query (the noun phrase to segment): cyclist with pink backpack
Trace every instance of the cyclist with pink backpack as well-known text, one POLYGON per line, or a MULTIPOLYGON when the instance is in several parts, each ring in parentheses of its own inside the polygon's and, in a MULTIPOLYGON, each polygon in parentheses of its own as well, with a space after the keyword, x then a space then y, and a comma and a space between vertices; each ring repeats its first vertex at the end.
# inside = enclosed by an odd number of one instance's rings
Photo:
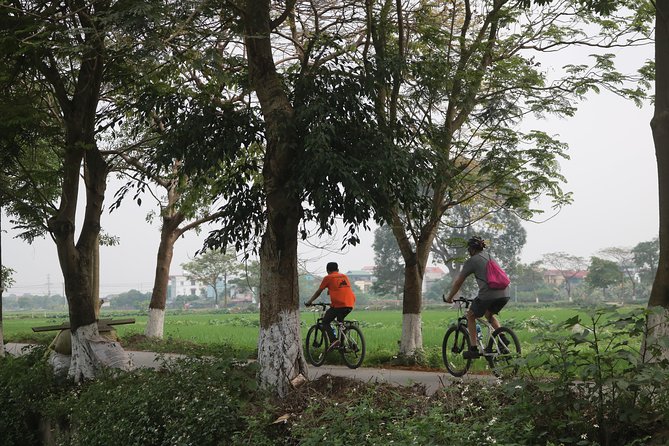
POLYGON ((448 296, 444 296, 443 300, 448 303, 452 303, 455 296, 468 276, 474 274, 480 291, 466 314, 468 331, 471 341, 470 350, 463 352, 464 359, 474 359, 480 357, 482 352, 478 352, 477 343, 476 319, 485 316, 495 330, 501 326, 495 317, 510 299, 509 286, 509 280, 506 274, 491 257, 489 253, 484 251, 486 247, 485 241, 477 235, 468 240, 467 245, 470 258, 465 262, 461 271, 454 281, 448 296))

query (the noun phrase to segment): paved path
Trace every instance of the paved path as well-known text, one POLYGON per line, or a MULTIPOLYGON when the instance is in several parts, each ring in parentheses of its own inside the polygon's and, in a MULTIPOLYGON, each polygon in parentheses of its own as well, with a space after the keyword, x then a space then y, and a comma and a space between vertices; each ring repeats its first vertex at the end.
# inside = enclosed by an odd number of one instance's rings
MULTIPOLYGON (((309 367, 309 379, 315 379, 326 374, 356 379, 366 382, 390 383, 396 385, 410 386, 416 384, 424 386, 429 396, 445 385, 459 381, 468 382, 493 381, 497 379, 490 375, 466 375, 462 378, 455 378, 444 372, 427 372, 398 369, 373 368, 363 367, 352 370, 345 366, 326 365, 319 367, 309 367)), ((152 352, 126 350, 136 367, 160 368, 166 360, 185 356, 177 354, 159 354, 152 352)), ((15 355, 20 354, 23 350, 32 347, 28 344, 7 343, 4 347, 8 353, 15 355)))

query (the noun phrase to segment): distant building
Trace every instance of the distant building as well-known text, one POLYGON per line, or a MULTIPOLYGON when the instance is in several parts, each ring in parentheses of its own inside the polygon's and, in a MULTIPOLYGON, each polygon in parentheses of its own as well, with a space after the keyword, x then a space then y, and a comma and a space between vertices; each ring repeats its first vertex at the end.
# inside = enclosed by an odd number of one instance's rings
POLYGON ((201 281, 193 279, 184 275, 172 275, 169 277, 168 292, 167 300, 172 300, 179 296, 206 296, 206 286, 201 281))
POLYGON ((425 270, 422 291, 425 292, 436 282, 440 281, 446 274, 440 267, 432 266, 428 266, 425 270))
POLYGON ((555 286, 560 286, 565 283, 565 276, 571 285, 576 285, 582 283, 587 275, 589 271, 578 270, 580 271, 571 271, 549 270, 544 270, 543 275, 544 283, 555 286))
POLYGON ((353 284, 354 284, 363 292, 368 292, 371 288, 373 284, 376 279, 373 273, 374 266, 370 267, 365 267, 361 270, 352 270, 345 273, 349 278, 353 284))

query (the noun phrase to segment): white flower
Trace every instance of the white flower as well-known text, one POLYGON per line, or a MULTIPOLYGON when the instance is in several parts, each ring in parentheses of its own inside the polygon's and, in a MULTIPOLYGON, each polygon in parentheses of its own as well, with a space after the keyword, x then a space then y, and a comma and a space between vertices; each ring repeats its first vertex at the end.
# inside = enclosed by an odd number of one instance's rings
POLYGON ((581 437, 583 440, 587 439, 587 434, 585 433, 581 435, 581 437))

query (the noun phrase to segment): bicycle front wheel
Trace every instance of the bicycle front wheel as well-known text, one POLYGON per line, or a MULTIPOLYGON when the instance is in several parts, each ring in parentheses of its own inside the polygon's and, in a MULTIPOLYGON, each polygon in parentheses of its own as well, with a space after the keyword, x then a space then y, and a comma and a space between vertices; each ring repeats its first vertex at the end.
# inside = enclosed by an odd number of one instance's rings
POLYGON ((468 370, 472 360, 463 358, 463 352, 468 351, 470 347, 470 343, 469 334, 463 325, 457 326, 452 326, 446 331, 442 346, 442 354, 444 363, 449 373, 456 377, 462 377, 468 370))
POLYGON ((493 372, 499 378, 510 377, 517 373, 519 366, 519 359, 521 355, 521 347, 517 335, 509 328, 505 327, 501 327, 494 331, 486 349, 486 356, 493 372))
POLYGON ((314 325, 309 330, 306 337, 306 355, 308 362, 317 367, 322 365, 325 361, 327 349, 329 345, 328 339, 322 327, 318 325, 314 325))
POLYGON ((358 368, 364 360, 366 349, 364 337, 361 330, 355 326, 351 326, 346 329, 343 336, 344 344, 340 349, 341 354, 344 361, 347 366, 352 369, 358 368))

